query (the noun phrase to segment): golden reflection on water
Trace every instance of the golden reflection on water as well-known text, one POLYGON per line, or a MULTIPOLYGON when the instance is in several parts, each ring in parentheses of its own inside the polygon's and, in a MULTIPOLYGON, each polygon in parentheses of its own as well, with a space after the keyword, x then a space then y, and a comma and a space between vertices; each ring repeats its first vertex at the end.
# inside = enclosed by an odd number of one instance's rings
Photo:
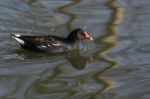
POLYGON ((110 65, 99 72, 98 72, 95 76, 97 80, 98 81, 104 85, 103 88, 96 93, 97 95, 100 91, 101 92, 113 87, 113 86, 116 82, 112 80, 107 79, 107 72, 111 69, 115 68, 117 66, 118 62, 113 59, 109 56, 107 54, 109 51, 115 47, 116 47, 117 42, 116 41, 118 30, 118 26, 123 22, 124 16, 123 18, 124 14, 124 9, 116 6, 115 3, 118 1, 116 0, 111 0, 108 4, 108 6, 113 12, 111 19, 108 24, 106 28, 107 31, 105 35, 97 39, 97 40, 99 43, 104 45, 105 47, 97 53, 97 57, 101 59, 102 60, 103 60, 110 64, 110 65))

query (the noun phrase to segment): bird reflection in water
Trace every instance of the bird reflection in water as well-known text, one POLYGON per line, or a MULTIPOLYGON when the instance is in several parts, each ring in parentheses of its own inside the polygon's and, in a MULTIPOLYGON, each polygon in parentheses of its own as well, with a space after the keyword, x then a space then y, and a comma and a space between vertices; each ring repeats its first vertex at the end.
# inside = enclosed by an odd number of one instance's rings
POLYGON ((93 59, 92 57, 88 56, 82 56, 79 51, 76 51, 70 55, 67 59, 75 69, 83 69, 87 66, 86 65, 91 63, 93 59))
POLYGON ((73 68, 80 70, 80 69, 84 69, 87 65, 88 64, 90 64, 91 63, 93 59, 92 56, 85 56, 81 55, 79 50, 77 50, 67 53, 52 54, 38 53, 31 51, 29 51, 21 49, 18 49, 17 52, 21 60, 22 59, 26 60, 27 59, 31 59, 30 62, 32 62, 32 58, 34 63, 36 59, 36 62, 41 62, 39 63, 43 62, 47 62, 50 63, 59 61, 65 59, 70 63, 73 68), (37 61, 38 60, 40 61, 37 61))

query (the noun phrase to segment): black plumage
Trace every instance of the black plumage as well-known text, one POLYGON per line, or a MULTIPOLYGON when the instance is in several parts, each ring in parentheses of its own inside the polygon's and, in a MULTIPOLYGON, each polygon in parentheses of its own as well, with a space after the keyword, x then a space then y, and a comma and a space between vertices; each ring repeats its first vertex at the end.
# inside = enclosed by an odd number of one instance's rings
POLYGON ((29 50, 44 52, 49 53, 56 53, 65 52, 77 49, 79 48, 79 44, 80 40, 86 39, 93 40, 93 38, 83 30, 81 29, 76 29, 72 31, 66 38, 55 36, 31 36, 15 34, 11 34, 12 37, 17 40, 19 44, 20 44, 22 48, 29 50))

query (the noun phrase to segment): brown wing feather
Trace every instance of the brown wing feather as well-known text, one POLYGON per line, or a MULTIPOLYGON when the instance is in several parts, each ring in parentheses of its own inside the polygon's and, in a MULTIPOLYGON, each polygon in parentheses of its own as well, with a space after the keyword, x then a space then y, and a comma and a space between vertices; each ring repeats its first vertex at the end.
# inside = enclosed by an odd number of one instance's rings
POLYGON ((43 36, 23 36, 20 38, 26 42, 24 43, 27 43, 35 46, 44 45, 48 45, 59 44, 63 44, 59 41, 58 41, 52 37, 48 36, 47 37, 43 36))

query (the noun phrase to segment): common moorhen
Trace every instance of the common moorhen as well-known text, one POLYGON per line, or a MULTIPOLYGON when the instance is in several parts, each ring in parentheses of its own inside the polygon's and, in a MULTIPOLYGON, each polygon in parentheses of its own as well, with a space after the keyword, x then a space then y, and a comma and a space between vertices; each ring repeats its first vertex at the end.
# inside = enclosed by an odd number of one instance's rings
POLYGON ((93 38, 85 31, 79 28, 74 30, 65 38, 56 36, 31 36, 16 34, 11 34, 11 35, 14 39, 18 41, 18 42, 24 50, 25 49, 30 50, 43 52, 50 53, 58 53, 65 52, 77 49, 79 48, 79 44, 80 40, 88 39, 89 40, 93 40, 93 38))

